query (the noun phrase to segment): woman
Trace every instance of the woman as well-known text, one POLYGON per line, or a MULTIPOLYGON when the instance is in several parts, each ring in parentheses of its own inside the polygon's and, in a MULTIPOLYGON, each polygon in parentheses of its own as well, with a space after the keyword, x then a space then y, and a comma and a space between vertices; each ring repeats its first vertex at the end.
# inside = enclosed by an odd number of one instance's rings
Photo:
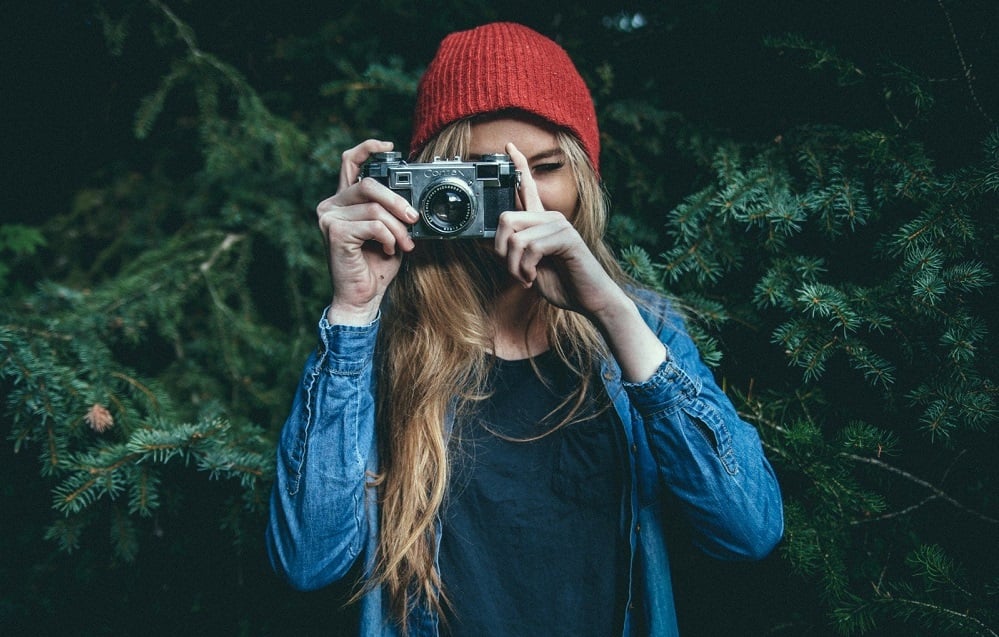
POLYGON ((418 219, 408 201, 371 179, 356 179, 369 155, 393 149, 390 143, 370 139, 344 153, 338 192, 317 206, 319 225, 327 241, 333 296, 319 327, 320 346, 310 358, 278 447, 278 468, 267 538, 273 567, 299 589, 316 589, 338 580, 361 558, 366 580, 359 589, 362 634, 369 635, 675 635, 676 623, 663 527, 669 516, 684 516, 702 550, 723 559, 756 559, 769 554, 783 532, 780 492, 754 429, 742 422, 701 361, 679 318, 663 299, 630 286, 602 240, 607 208, 599 183, 599 135, 591 94, 563 49, 537 32, 512 23, 496 23, 447 36, 420 82, 411 150, 418 161, 457 156, 473 161, 486 154, 507 153, 521 174, 517 210, 502 213, 494 240, 413 241, 406 228, 418 219))

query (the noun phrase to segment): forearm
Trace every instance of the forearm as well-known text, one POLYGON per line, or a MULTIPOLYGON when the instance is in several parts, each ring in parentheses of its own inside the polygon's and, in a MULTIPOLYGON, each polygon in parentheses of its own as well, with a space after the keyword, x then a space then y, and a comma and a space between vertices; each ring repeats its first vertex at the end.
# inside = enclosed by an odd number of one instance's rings
POLYGON ((674 495, 694 529, 696 541, 710 554, 724 558, 759 558, 770 552, 783 533, 782 498, 774 474, 765 456, 756 430, 740 419, 733 405, 715 381, 712 373, 704 364, 681 319, 667 310, 662 310, 665 320, 650 319, 654 324, 662 322, 656 333, 667 348, 666 359, 647 381, 625 384, 632 405, 641 415, 651 451, 661 479, 674 495))
POLYGON ((594 321, 600 330, 611 351, 611 353, 621 370, 623 379, 632 383, 640 383, 650 379, 666 358, 666 348, 657 335, 651 330, 642 317, 634 301, 621 290, 620 295, 615 295, 615 299, 594 315, 594 321))
POLYGON ((311 589, 323 586, 343 576, 364 549, 367 535, 366 472, 374 460, 374 406, 371 375, 374 328, 331 327, 322 325, 320 350, 309 358, 290 413, 278 444, 277 471, 267 534, 268 549, 274 568, 296 588, 311 589))
POLYGON ((713 556, 725 559, 759 559, 769 554, 784 532, 781 494, 773 471, 765 457, 756 430, 738 418, 725 397, 713 386, 696 388, 694 383, 679 378, 680 369, 667 362, 651 382, 679 385, 669 392, 678 396, 669 406, 661 405, 657 408, 639 399, 634 401, 639 411, 651 413, 645 420, 648 438, 663 482, 675 496, 693 530, 696 543, 713 556))

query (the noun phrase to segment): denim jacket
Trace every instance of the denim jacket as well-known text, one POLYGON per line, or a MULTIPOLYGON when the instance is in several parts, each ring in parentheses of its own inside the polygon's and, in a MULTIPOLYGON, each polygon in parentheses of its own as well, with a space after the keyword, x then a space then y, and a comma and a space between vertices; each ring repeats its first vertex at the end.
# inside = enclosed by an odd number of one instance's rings
MULTIPOLYGON (((660 297, 647 295, 639 303, 644 318, 667 348, 667 357, 652 377, 643 383, 626 383, 613 360, 604 362, 601 376, 622 428, 630 491, 622 507, 622 533, 630 540, 628 604, 622 634, 668 637, 678 635, 664 528, 666 516, 684 515, 701 550, 720 559, 759 559, 769 554, 784 533, 780 490, 754 428, 739 419, 733 407, 702 362, 680 319, 660 297)), ((276 480, 272 495, 266 545, 273 568, 298 590, 316 590, 343 577, 359 557, 370 574, 374 563, 378 532, 377 497, 367 474, 378 470, 375 435, 374 364, 378 321, 364 327, 332 326, 323 317, 319 326, 320 345, 308 360, 278 447, 276 480)), ((362 636, 396 636, 396 627, 383 611, 382 591, 376 587, 361 599, 360 627, 362 636)), ((438 618, 428 609, 419 608, 407 618, 410 636, 438 636, 438 618)))

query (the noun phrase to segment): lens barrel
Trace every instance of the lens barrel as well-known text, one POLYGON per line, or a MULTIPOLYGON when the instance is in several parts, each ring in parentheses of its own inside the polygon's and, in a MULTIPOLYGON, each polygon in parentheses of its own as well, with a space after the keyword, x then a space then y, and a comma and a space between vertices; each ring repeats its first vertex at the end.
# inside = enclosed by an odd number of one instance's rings
POLYGON ((427 186, 422 195, 419 209, 424 223, 430 230, 444 236, 459 234, 475 220, 475 195, 462 180, 445 178, 427 186))

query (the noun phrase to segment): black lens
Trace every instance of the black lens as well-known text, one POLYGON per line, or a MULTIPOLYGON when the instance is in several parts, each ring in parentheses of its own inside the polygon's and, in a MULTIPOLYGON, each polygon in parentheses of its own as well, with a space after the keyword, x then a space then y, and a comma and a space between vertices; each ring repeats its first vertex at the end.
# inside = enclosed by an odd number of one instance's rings
POLYGON ((431 198, 428 204, 429 210, 431 215, 444 226, 450 226, 460 222, 467 215, 468 203, 460 193, 450 190, 440 190, 431 198))
POLYGON ((421 200, 421 212, 424 223, 429 229, 441 235, 448 235, 457 234, 464 230, 474 219, 474 212, 473 195, 464 184, 454 181, 443 181, 432 185, 425 191, 421 200))

